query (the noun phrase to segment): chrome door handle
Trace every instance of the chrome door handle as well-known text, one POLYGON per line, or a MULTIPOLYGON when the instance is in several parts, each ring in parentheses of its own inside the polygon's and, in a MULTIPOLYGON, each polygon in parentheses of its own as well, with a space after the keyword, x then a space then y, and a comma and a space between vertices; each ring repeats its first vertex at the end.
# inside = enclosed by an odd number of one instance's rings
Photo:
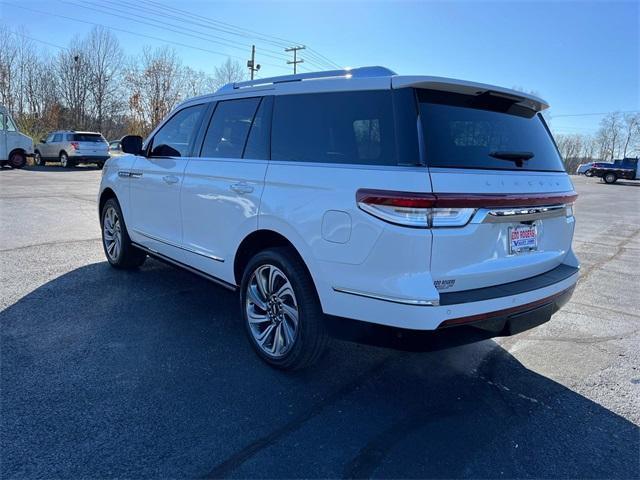
POLYGON ((230 189, 240 194, 252 193, 254 191, 254 187, 250 185, 245 182, 239 182, 241 183, 231 184, 230 189))
POLYGON ((169 176, 164 176, 162 177, 164 182, 168 184, 174 184, 178 182, 179 180, 180 179, 176 176, 172 175, 167 175, 169 176))

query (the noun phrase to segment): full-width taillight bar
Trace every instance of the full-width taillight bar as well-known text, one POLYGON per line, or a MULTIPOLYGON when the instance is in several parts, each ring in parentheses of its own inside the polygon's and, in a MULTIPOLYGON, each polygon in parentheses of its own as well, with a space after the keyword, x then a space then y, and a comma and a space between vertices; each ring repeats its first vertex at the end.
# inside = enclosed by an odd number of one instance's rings
POLYGON ((407 226, 426 228, 431 227, 459 227, 467 224, 477 209, 482 208, 495 208, 528 207, 559 205, 572 205, 578 197, 575 191, 556 193, 498 194, 425 193, 415 192, 405 192, 370 189, 359 189, 356 193, 356 201, 361 209, 375 216, 391 223, 407 226))

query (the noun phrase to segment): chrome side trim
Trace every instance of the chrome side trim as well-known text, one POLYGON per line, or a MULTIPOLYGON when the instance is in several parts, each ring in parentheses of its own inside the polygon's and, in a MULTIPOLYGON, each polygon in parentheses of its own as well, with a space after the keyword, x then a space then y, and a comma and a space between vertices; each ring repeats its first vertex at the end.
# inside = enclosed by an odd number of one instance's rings
POLYGON ((232 284, 213 276, 194 268, 172 259, 154 250, 134 242, 131 242, 134 246, 146 252, 151 256, 168 263, 186 270, 232 291, 236 291, 238 287, 232 284))
POLYGON ((405 298, 393 297, 360 291, 338 287, 332 287, 334 291, 342 293, 374 299, 394 303, 416 306, 438 306, 440 301, 436 300, 410 299, 405 298))
POLYGON ((566 216, 566 205, 556 205, 554 206, 548 206, 524 208, 519 207, 517 208, 495 209, 488 211, 482 223, 497 223, 529 221, 557 217, 566 216))
POLYGON ((223 258, 194 249, 180 245, 175 243, 158 237, 141 231, 137 229, 131 229, 136 233, 148 238, 182 250, 192 253, 220 262, 224 262, 223 258))

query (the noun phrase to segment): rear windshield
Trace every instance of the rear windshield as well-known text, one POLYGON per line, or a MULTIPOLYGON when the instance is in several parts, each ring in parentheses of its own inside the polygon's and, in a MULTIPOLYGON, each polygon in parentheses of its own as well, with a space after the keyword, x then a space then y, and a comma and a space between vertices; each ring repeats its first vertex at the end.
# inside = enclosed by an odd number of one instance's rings
POLYGON ((79 134, 78 133, 70 135, 71 139, 69 140, 80 142, 106 142, 100 134, 79 134))
POLYGON ((417 90, 423 129, 427 161, 430 166, 453 168, 521 170, 534 171, 564 171, 563 163, 549 132, 541 116, 529 109, 515 104, 513 100, 488 94, 473 96, 427 90, 417 90))

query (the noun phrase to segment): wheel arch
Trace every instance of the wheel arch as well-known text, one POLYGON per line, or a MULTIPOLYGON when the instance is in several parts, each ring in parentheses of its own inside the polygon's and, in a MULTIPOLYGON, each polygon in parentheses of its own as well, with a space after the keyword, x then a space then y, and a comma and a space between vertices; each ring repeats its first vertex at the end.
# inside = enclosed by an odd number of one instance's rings
POLYGON ((104 189, 100 195, 99 200, 99 204, 98 211, 99 217, 101 217, 103 208, 105 203, 110 199, 113 198, 117 200, 115 201, 118 201, 117 197, 114 191, 109 187, 108 187, 104 189))
POLYGON ((252 232, 243 239, 238 248, 234 257, 233 270, 235 281, 237 285, 241 284, 244 269, 252 257, 259 252, 269 248, 278 247, 287 247, 291 249, 304 267, 312 280, 314 279, 307 264, 304 260, 298 249, 290 240, 280 233, 269 229, 261 229, 252 232))
POLYGON ((25 156, 26 158, 27 153, 25 149, 20 147, 19 147, 12 149, 9 153, 8 158, 10 159, 13 154, 18 153, 19 153, 25 156))

